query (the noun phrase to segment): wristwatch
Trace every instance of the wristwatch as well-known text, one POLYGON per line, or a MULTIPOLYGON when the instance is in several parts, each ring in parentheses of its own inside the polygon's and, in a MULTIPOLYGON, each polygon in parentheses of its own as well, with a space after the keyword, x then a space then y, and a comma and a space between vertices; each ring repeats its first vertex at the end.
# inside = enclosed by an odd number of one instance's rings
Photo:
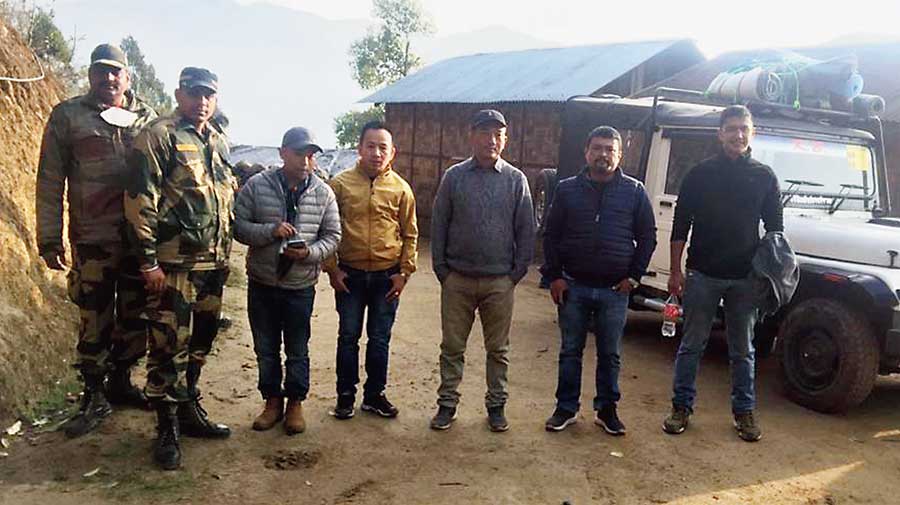
POLYGON ((635 289, 639 287, 640 285, 639 281, 636 280, 632 278, 627 278, 628 283, 631 285, 632 289, 635 289))

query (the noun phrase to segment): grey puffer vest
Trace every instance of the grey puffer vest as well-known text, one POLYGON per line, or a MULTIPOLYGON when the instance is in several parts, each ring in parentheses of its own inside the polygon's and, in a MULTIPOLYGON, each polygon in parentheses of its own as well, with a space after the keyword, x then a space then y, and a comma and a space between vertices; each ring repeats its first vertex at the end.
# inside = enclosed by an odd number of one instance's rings
POLYGON ((303 261, 295 262, 283 276, 278 273, 279 258, 288 240, 274 238, 272 233, 280 223, 287 220, 285 194, 278 172, 282 168, 273 168, 257 174, 250 178, 239 193, 235 203, 235 239, 249 247, 246 266, 249 279, 266 285, 286 289, 303 289, 316 284, 321 270, 321 262, 336 251, 341 239, 340 219, 335 196, 331 188, 312 174, 309 186, 297 202, 295 219, 292 224, 298 232, 291 240, 298 239, 305 241, 309 250, 309 256, 303 261))

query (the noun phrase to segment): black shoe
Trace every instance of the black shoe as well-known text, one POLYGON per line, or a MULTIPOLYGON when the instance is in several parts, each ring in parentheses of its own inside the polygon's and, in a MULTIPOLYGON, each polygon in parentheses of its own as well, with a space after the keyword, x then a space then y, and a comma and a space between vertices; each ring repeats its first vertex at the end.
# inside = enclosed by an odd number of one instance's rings
POLYGON ((505 432, 510 428, 504 413, 504 407, 502 406, 488 407, 488 421, 489 427, 492 432, 505 432))
POLYGON ((595 424, 601 426, 608 434, 616 436, 621 436, 626 434, 626 429, 624 425, 618 418, 615 404, 609 404, 596 411, 595 424))
POLYGON ((672 411, 668 417, 664 420, 663 427, 664 432, 675 435, 683 433, 689 425, 689 420, 692 413, 690 408, 684 406, 674 405, 672 411))
POLYGON ((138 408, 142 410, 151 410, 151 406, 143 392, 131 382, 131 369, 125 366, 117 366, 108 376, 106 382, 106 396, 110 404, 118 406, 128 406, 138 408))
POLYGON ((157 438, 154 444, 154 460, 163 470, 174 470, 179 468, 181 464, 181 453, 179 445, 179 427, 178 418, 176 412, 177 407, 173 404, 160 402, 156 407, 157 415, 157 438))
POLYGON ((438 410, 434 417, 431 420, 430 427, 435 430, 446 430, 450 428, 453 422, 457 417, 457 411, 456 407, 443 406, 439 406, 438 410))
POLYGON ((734 425, 741 439, 748 442, 754 442, 759 441, 762 437, 762 433, 761 429, 755 420, 753 412, 748 412, 744 413, 734 414, 734 425))
POLYGON ((102 380, 97 377, 89 378, 85 377, 85 388, 82 397, 79 412, 65 423, 65 433, 68 438, 75 438, 86 434, 95 429, 102 423, 103 419, 107 417, 112 413, 112 409, 103 392, 102 387, 102 380))
POLYGON ((556 408, 554 412, 545 424, 545 428, 547 431, 556 432, 563 431, 567 426, 577 423, 577 413, 572 412, 558 408, 556 408))
POLYGON ((347 393, 338 395, 337 403, 333 411, 333 416, 339 420, 346 420, 352 418, 355 414, 355 410, 354 406, 355 402, 355 396, 352 394, 345 394, 347 393))
POLYGON ((389 418, 394 418, 398 415, 399 411, 395 406, 388 401, 384 393, 383 393, 378 396, 370 399, 364 398, 361 406, 361 410, 374 413, 382 417, 389 418))
POLYGON ((207 413, 200 404, 199 398, 191 401, 178 403, 177 410, 177 416, 181 434, 188 437, 224 439, 229 437, 231 433, 230 429, 227 425, 210 421, 207 413))

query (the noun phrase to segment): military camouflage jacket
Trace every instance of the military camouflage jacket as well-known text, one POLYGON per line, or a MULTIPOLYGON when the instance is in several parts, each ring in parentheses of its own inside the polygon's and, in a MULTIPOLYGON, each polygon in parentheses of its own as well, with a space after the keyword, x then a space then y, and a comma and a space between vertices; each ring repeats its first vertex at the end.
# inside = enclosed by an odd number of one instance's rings
POLYGON ((139 130, 156 117, 155 111, 128 91, 123 108, 138 114, 138 119, 128 128, 110 125, 99 116, 104 109, 93 97, 86 95, 73 98, 58 104, 53 110, 44 132, 37 177, 36 201, 37 243, 41 254, 63 251, 63 194, 68 182, 69 224, 69 236, 71 244, 117 244, 121 242, 124 220, 122 201, 127 179, 127 155, 139 130))
POLYGON ((137 254, 143 269, 159 264, 168 270, 206 270, 226 267, 231 245, 233 216, 232 207, 237 184, 228 161, 229 149, 227 139, 221 131, 209 125, 201 136, 194 126, 176 114, 170 117, 161 118, 149 124, 135 140, 135 147, 129 160, 131 179, 125 198, 125 214, 130 227, 130 236, 137 246, 137 254))

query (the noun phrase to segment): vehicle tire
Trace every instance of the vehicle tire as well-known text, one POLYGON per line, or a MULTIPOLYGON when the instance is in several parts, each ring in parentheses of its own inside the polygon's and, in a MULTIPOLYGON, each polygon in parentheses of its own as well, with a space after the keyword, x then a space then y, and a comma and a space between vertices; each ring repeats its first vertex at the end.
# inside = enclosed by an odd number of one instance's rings
POLYGON ((788 313, 782 324, 778 335, 780 363, 779 374, 787 396, 793 401, 810 409, 826 413, 844 412, 862 402, 871 392, 878 372, 879 352, 876 338, 870 324, 859 314, 849 307, 836 301, 823 298, 813 298, 800 303, 788 313))
POLYGON ((538 232, 542 234, 544 225, 549 214, 549 208, 554 195, 557 182, 557 169, 542 169, 538 176, 537 183, 535 190, 534 207, 538 228, 538 232))

